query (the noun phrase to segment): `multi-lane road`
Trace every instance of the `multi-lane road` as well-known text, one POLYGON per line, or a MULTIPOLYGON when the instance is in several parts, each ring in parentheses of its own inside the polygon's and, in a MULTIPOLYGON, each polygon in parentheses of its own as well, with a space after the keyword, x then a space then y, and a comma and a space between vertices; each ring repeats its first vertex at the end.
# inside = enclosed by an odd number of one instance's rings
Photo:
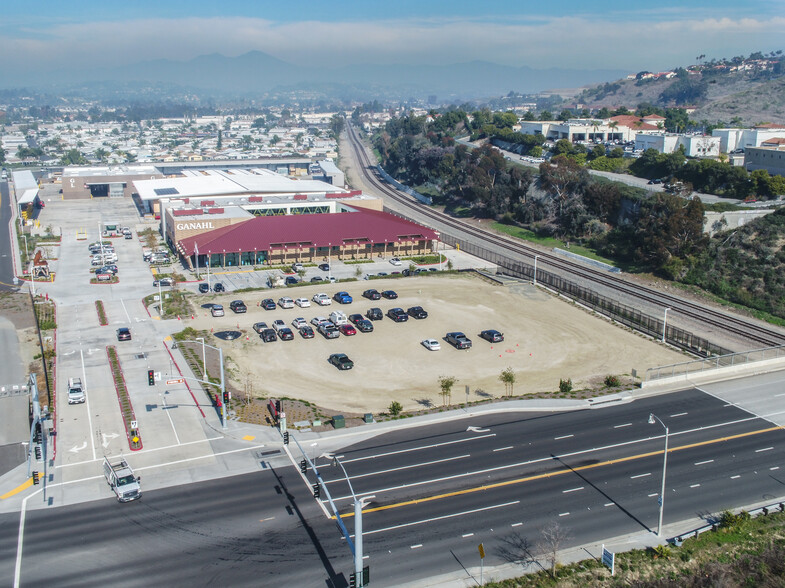
MULTIPOLYGON (((556 522, 569 535, 562 547, 602 541, 627 534, 656 533, 664 446, 664 428, 647 420, 652 412, 670 428, 665 508, 665 526, 739 506, 785 495, 785 433, 777 425, 718 397, 694 389, 604 408, 569 412, 502 412, 408 427, 343 448, 335 453, 351 477, 355 493, 374 496, 363 515, 365 553, 375 586, 391 586, 444 574, 469 574, 478 564, 477 543, 485 544, 487 568, 522 556, 520 544, 537 545, 542 527, 556 522)), ((255 585, 284 581, 303 586, 341 585, 353 566, 344 540, 311 495, 312 470, 304 481, 297 469, 279 459, 258 473, 146 492, 141 502, 121 506, 111 499, 60 508, 28 511, 19 570, 23 584, 45 582, 61 585, 112 583, 118 586, 167 583, 255 585)), ((349 529, 353 529, 351 496, 340 469, 325 456, 315 462, 349 529)), ((19 515, 0 516, 3 578, 13 574, 19 515)), ((781 378, 767 381, 772 393, 782 389, 781 378)), ((299 462, 296 444, 288 446, 299 462)))

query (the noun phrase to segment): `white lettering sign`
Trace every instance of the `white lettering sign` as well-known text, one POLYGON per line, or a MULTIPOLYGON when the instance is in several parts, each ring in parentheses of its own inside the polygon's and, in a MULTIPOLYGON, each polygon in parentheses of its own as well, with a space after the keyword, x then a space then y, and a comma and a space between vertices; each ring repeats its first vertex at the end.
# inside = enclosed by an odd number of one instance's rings
POLYGON ((203 222, 195 222, 177 223, 175 228, 179 231, 184 230, 192 230, 213 229, 213 223, 210 221, 203 222))

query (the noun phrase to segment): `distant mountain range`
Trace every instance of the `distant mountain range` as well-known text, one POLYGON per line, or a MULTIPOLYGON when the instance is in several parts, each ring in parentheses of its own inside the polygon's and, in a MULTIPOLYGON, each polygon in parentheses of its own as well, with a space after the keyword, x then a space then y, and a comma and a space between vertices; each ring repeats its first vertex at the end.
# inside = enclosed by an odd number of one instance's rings
POLYGON ((424 98, 435 94, 439 101, 449 100, 454 101, 505 94, 509 92, 535 93, 554 88, 572 88, 616 79, 628 73, 620 70, 534 69, 526 66, 514 67, 479 61, 447 65, 371 65, 332 67, 315 59, 312 65, 298 67, 257 50, 235 57, 227 57, 219 54, 203 55, 187 61, 157 60, 112 68, 75 71, 56 71, 29 80, 4 78, 3 85, 36 87, 46 78, 50 89, 92 83, 118 82, 126 86, 130 83, 147 84, 166 84, 210 92, 239 95, 282 91, 295 88, 304 92, 311 88, 331 88, 331 93, 373 89, 373 93, 386 96, 390 99, 424 98))

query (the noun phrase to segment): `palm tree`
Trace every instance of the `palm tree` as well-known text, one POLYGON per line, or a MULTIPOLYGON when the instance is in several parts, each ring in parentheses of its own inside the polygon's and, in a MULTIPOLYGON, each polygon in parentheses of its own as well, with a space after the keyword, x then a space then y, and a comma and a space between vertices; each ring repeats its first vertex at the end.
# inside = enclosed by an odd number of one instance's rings
MULTIPOLYGON (((618 128, 618 122, 616 121, 610 121, 608 124, 609 127, 612 131, 616 131, 618 128)), ((615 134, 615 132, 614 133, 611 134, 615 134)))

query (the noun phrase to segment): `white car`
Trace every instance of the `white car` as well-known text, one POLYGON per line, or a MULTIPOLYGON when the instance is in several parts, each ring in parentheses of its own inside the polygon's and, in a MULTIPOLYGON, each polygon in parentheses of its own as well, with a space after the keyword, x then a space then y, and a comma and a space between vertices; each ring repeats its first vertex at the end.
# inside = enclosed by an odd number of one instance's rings
POLYGON ((286 325, 284 321, 280 319, 277 319, 272 322, 272 328, 277 332, 284 328, 286 328, 286 325))
POLYGON ((307 325, 308 324, 306 320, 301 317, 297 317, 299 318, 295 318, 292 322, 293 327, 297 330, 298 330, 302 327, 307 325))
POLYGON ((322 306, 326 306, 330 305, 332 301, 328 294, 324 293, 318 293, 313 296, 312 300, 318 304, 322 306))
POLYGON ((338 311, 333 311, 330 315, 329 319, 333 324, 337 326, 344 325, 349 323, 348 319, 345 313, 341 311, 337 310, 338 311))
POLYGON ((213 317, 224 316, 225 314, 223 306, 219 304, 214 304, 211 308, 211 313, 213 317))
POLYGON ((402 261, 399 258, 395 257, 391 259, 390 258, 390 263, 395 266, 400 266, 402 265, 402 261))
POLYGON ((317 316, 310 320, 312 325, 316 326, 317 327, 322 323, 327 322, 331 322, 325 317, 321 316, 317 316))
POLYGON ((300 297, 302 298, 298 298, 294 301, 296 305, 302 308, 306 308, 311 306, 311 305, 310 301, 306 298, 300 297))
POLYGON ((432 351, 436 351, 440 350, 440 344, 438 340, 434 339, 426 339, 420 343, 427 349, 432 351))
POLYGON ((286 309, 294 308, 294 300, 289 297, 282 297, 278 300, 278 304, 281 308, 286 309))

